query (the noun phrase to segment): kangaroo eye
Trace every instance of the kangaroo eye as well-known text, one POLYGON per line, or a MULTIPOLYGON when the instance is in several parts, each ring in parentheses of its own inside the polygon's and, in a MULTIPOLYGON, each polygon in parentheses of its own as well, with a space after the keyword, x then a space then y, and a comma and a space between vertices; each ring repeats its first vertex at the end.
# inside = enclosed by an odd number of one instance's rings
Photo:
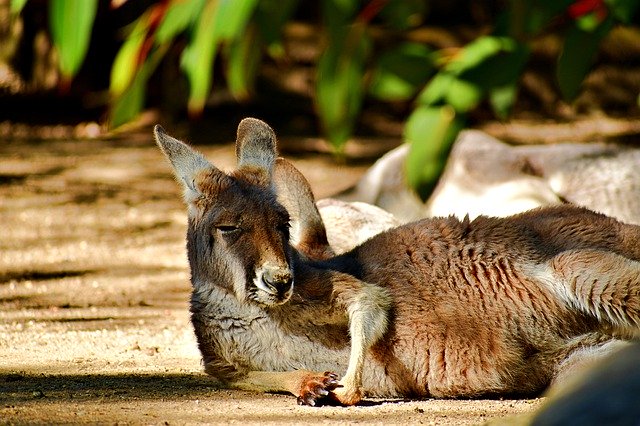
POLYGON ((237 232, 238 232, 242 229, 234 225, 219 225, 214 227, 223 234, 231 234, 237 232))
POLYGON ((286 234, 287 233, 288 233, 290 229, 290 226, 289 222, 288 222, 280 224, 277 228, 278 230, 279 231, 286 234))

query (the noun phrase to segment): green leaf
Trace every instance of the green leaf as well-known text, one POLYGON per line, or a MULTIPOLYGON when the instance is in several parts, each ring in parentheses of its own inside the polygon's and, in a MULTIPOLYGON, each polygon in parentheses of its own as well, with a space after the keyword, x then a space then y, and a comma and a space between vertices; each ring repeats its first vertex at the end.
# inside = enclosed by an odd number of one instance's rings
POLYGON ((110 78, 110 92, 112 96, 119 97, 127 89, 134 79, 136 72, 140 68, 139 59, 140 51, 148 31, 148 14, 144 13, 136 22, 133 29, 117 53, 112 66, 110 78))
POLYGON ((110 127, 115 128, 130 121, 138 115, 144 107, 145 103, 147 82, 168 50, 170 44, 166 43, 152 51, 148 58, 134 75, 133 79, 126 89, 118 96, 114 97, 111 106, 109 121, 110 127))
POLYGON ((458 113, 467 112, 476 107, 480 102, 485 93, 483 87, 475 82, 460 78, 451 73, 442 71, 434 76, 434 77, 418 96, 417 101, 418 105, 430 106, 447 104, 453 107, 458 113))
POLYGON ((407 100, 413 97, 419 89, 428 81, 435 69, 433 52, 423 44, 413 43, 404 43, 384 53, 379 57, 373 73, 369 91, 375 97, 382 100, 395 101, 407 100))
POLYGON ((446 65, 444 69, 448 72, 455 75, 459 75, 476 67, 483 63, 489 58, 494 56, 502 52, 510 52, 514 51, 518 48, 518 44, 514 39, 507 37, 483 36, 466 45, 451 62, 446 65))
POLYGON ((323 16, 326 20, 345 23, 346 21, 350 21, 354 17, 360 6, 360 0, 322 0, 323 16))
MULTIPOLYGON (((452 106, 457 113, 465 113, 477 107, 484 97, 488 94, 494 98, 494 109, 499 116, 504 116, 514 102, 515 98, 509 98, 506 93, 501 93, 499 89, 509 86, 515 86, 529 55, 529 48, 507 37, 499 37, 487 36, 479 39, 467 46, 433 78, 418 97, 418 103, 426 106, 447 104, 452 106), (491 93, 495 88, 497 93, 491 93)), ((510 95, 515 96, 516 91, 511 91, 510 95)))
POLYGON ((193 115, 199 115, 202 111, 211 86, 211 79, 213 62, 217 49, 218 40, 216 38, 215 30, 216 16, 218 11, 217 2, 208 2, 205 6, 195 28, 193 38, 184 50, 181 57, 181 65, 185 72, 190 84, 190 91, 188 105, 189 112, 193 115))
POLYGON ((474 67, 468 68, 459 74, 459 77, 466 80, 474 83, 488 91, 494 88, 516 83, 520 76, 524 67, 529 59, 530 50, 525 44, 514 43, 504 43, 501 49, 494 52, 494 54, 485 57, 483 61, 477 63, 474 67))
POLYGON ((13 16, 20 14, 27 2, 27 0, 10 0, 10 11, 13 16))
POLYGON ((283 57, 286 53, 282 41, 282 31, 283 27, 293 14, 298 3, 298 0, 260 0, 256 8, 255 15, 255 21, 258 26, 262 38, 267 46, 267 50, 272 57, 283 57))
POLYGON ((156 43, 161 44, 170 41, 178 35, 183 32, 193 24, 201 13, 205 4, 205 0, 192 0, 188 1, 180 0, 172 0, 169 5, 163 18, 159 25, 155 34, 156 43))
POLYGON ((322 0, 321 4, 322 8, 322 15, 324 22, 324 26, 330 40, 338 40, 345 36, 345 30, 354 20, 357 11, 359 7, 359 0, 322 0))
POLYGON ((365 70, 365 63, 369 54, 371 42, 362 25, 354 23, 341 38, 331 40, 320 59, 317 67, 316 88, 316 103, 320 120, 325 134, 337 153, 341 153, 345 143, 351 135, 361 108, 364 92, 363 78, 365 70))
POLYGON ((440 103, 444 100, 452 85, 456 79, 454 75, 443 71, 442 71, 435 75, 426 87, 422 91, 419 95, 417 101, 419 104, 426 105, 435 105, 440 103))
POLYGON ((407 181, 410 187, 414 189, 423 200, 427 199, 431 193, 442 171, 454 140, 463 126, 464 121, 462 116, 456 116, 455 112, 450 106, 436 107, 420 106, 413 111, 406 124, 404 138, 406 142, 410 144, 410 150, 405 164, 407 181))
POLYGON ((244 0, 240 1, 234 0, 217 0, 218 9, 217 19, 214 28, 216 38, 220 40, 227 41, 232 40, 242 35, 253 12, 259 0, 244 0))
POLYGON ((491 89, 489 93, 489 101, 496 116, 503 120, 507 119, 516 100, 517 94, 517 83, 507 85, 491 89))
POLYGON ((446 94, 446 103, 454 108, 455 111, 459 113, 470 111, 478 105, 482 99, 484 93, 481 87, 475 83, 462 79, 454 79, 451 84, 449 90, 446 94))
POLYGON ((553 20, 557 18, 565 12, 568 7, 577 0, 509 0, 506 16, 498 16, 495 34, 508 35, 518 40, 526 39, 536 35, 545 30, 553 20))
POLYGON ((211 88, 211 81, 213 62, 220 45, 223 41, 229 41, 241 36, 258 0, 245 0, 241 1, 229 0, 209 0, 205 6, 195 29, 193 39, 182 54, 181 65, 185 71, 190 84, 190 92, 188 106, 190 114, 199 115, 204 108, 205 102, 211 88))
POLYGON ((625 24, 630 24, 633 18, 637 12, 640 5, 640 0, 605 0, 605 2, 608 6, 611 12, 615 18, 625 24))
POLYGON ((255 25, 250 25, 243 37, 239 38, 230 44, 227 53, 227 85, 235 99, 240 101, 248 99, 253 91, 254 82, 256 77, 261 56, 261 43, 259 31, 255 25))
POLYGON ((130 121, 138 115, 143 110, 146 92, 146 85, 148 78, 143 72, 135 73, 133 80, 117 99, 112 102, 112 106, 110 112, 110 127, 115 128, 130 121))
POLYGON ((609 32, 613 24, 612 19, 609 17, 593 31, 585 31, 574 24, 568 31, 566 35, 562 51, 558 60, 556 72, 557 81, 562 95, 564 99, 570 101, 576 98, 579 92, 582 82, 590 70, 601 41, 609 32))
POLYGON ((393 29, 401 31, 416 27, 423 22, 428 9, 428 3, 423 0, 390 0, 380 12, 381 18, 393 29))
POLYGON ((97 0, 51 0, 49 4, 49 23, 53 41, 59 56, 59 65, 62 76, 69 80, 77 73, 86 55, 91 36, 91 32, 97 9, 97 0))
POLYGON ((591 32, 595 30, 601 23, 601 19, 596 12, 592 12, 582 16, 578 18, 575 22, 578 28, 586 32, 591 32))

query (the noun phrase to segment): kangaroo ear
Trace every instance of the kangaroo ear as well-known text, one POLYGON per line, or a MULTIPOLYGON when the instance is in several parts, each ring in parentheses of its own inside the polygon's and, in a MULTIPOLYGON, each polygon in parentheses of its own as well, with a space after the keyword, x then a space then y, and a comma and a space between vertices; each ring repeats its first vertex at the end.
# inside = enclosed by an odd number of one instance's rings
POLYGON ((236 154, 238 161, 238 168, 247 171, 258 174, 261 178, 263 184, 268 185, 271 180, 273 167, 277 156, 276 147, 276 136, 272 128, 263 121, 253 118, 245 118, 239 123, 237 131, 236 150, 236 154))
POLYGON ((160 125, 154 126, 154 135, 157 143, 161 150, 169 160, 174 169, 174 173, 177 178, 183 185, 185 189, 185 201, 189 204, 202 195, 202 191, 198 184, 198 177, 207 174, 219 174, 226 177, 226 175, 213 166, 203 155, 184 143, 168 135, 160 125))
POLYGON ((311 258, 322 259, 335 255, 328 242, 325 226, 315 203, 314 195, 308 182, 302 174, 289 162, 282 158, 278 158, 275 163, 273 175, 273 186, 276 192, 278 201, 284 206, 290 215, 291 225, 291 243, 300 251, 311 258))

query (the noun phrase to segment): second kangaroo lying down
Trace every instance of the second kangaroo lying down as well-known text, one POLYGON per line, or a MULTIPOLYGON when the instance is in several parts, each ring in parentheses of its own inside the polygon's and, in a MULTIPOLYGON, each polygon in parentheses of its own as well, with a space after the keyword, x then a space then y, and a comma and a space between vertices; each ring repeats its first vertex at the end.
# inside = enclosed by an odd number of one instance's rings
POLYGON ((155 137, 184 187, 189 216, 187 247, 193 290, 191 302, 192 320, 206 371, 230 387, 267 391, 288 391, 299 397, 298 402, 312 405, 327 394, 345 404, 356 404, 364 395, 394 397, 446 397, 537 393, 585 359, 601 356, 638 329, 640 317, 640 227, 625 224, 585 209, 566 205, 535 210, 507 218, 480 217, 471 222, 448 218, 426 219, 383 232, 341 256, 333 256, 308 183, 292 165, 276 157, 276 138, 270 127, 257 119, 245 119, 239 125, 236 149, 239 167, 231 173, 221 172, 194 150, 155 127, 155 137), (296 230, 295 248, 290 242, 290 223, 296 230), (324 371, 345 372, 339 386, 335 375, 324 371))

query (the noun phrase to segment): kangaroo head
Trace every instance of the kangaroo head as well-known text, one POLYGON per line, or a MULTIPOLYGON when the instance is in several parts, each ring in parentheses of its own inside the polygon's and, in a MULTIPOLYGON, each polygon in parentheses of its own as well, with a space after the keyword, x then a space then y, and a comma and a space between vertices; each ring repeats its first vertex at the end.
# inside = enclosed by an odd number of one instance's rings
POLYGON ((238 163, 237 169, 229 173, 222 172, 210 163, 199 153, 184 143, 166 134, 160 126, 155 127, 154 132, 157 143, 171 162, 176 176, 184 188, 184 196, 188 209, 189 223, 187 237, 187 247, 193 282, 196 291, 206 292, 207 286, 214 285, 224 288, 233 293, 238 300, 251 302, 266 306, 278 305, 286 302, 292 295, 294 282, 291 260, 293 251, 289 243, 291 217, 286 208, 279 202, 273 177, 276 166, 276 138, 272 129, 260 120, 248 118, 241 121, 237 130, 236 152, 238 163))

